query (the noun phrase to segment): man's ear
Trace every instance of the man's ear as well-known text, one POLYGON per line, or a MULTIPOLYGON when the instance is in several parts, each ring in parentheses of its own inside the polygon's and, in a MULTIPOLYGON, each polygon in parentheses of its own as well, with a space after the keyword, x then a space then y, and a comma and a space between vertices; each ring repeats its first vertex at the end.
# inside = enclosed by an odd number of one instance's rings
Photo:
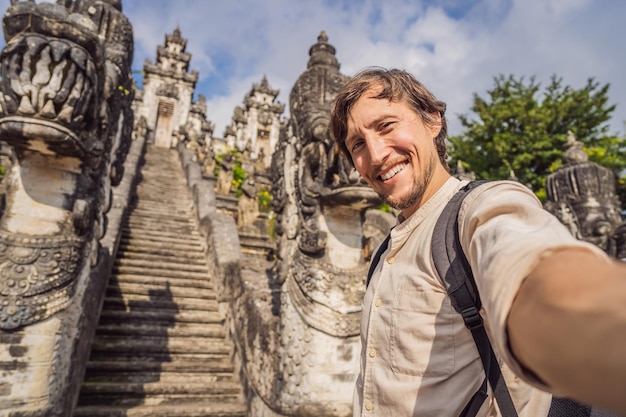
POLYGON ((436 138, 439 134, 441 130, 442 126, 442 122, 441 115, 438 111, 437 113, 433 113, 429 114, 430 121, 427 123, 427 127, 430 131, 433 138, 436 138))

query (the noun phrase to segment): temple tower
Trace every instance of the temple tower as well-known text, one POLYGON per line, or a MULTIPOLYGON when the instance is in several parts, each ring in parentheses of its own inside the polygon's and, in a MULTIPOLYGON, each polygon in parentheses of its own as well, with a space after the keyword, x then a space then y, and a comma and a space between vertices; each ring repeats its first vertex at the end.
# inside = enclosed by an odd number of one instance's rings
POLYGON ((280 90, 271 88, 265 75, 261 82, 253 84, 252 89, 244 96, 243 106, 236 106, 230 125, 225 128, 224 138, 230 148, 236 148, 241 151, 248 149, 253 159, 257 159, 261 155, 265 167, 269 168, 271 164, 271 157, 278 141, 281 124, 280 118, 286 106, 276 100, 280 90))
POLYGON ((140 110, 140 115, 146 118, 149 140, 153 141, 155 145, 163 147, 171 147, 175 145, 176 138, 174 134, 187 123, 192 103, 192 99, 198 78, 198 71, 189 72, 189 63, 192 56, 186 50, 187 39, 182 38, 180 30, 176 28, 173 33, 165 36, 165 44, 157 47, 157 56, 154 64, 147 59, 144 64, 143 93, 143 104, 140 110))

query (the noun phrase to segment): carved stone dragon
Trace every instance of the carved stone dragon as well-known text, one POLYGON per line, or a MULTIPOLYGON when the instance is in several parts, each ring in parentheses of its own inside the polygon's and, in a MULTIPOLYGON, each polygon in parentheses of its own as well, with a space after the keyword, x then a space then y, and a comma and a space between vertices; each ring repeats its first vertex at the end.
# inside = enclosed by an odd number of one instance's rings
POLYGON ((338 416, 351 415, 352 384, 358 370, 359 328, 360 308, 371 247, 382 239, 390 227, 389 218, 379 210, 368 210, 381 204, 381 200, 339 154, 330 137, 328 128, 332 101, 348 78, 340 73, 334 49, 323 31, 309 51, 310 57, 306 71, 298 78, 290 94, 291 119, 283 131, 272 161, 273 183, 273 207, 277 215, 277 229, 280 234, 275 278, 280 285, 280 383, 276 388, 274 403, 286 415, 302 416, 315 415, 338 416))
MULTIPOLYGON (((77 322, 68 323, 57 314, 85 303, 83 294, 76 300, 77 293, 88 284, 94 269, 101 268, 108 259, 99 242, 106 232, 106 214, 111 204, 111 187, 122 179, 124 159, 129 148, 133 118, 130 106, 133 91, 130 70, 132 58, 132 26, 122 13, 120 0, 66 0, 55 3, 43 3, 12 1, 3 21, 6 45, 0 54, 2 77, 0 84, 0 140, 11 163, 4 179, 3 211, 0 220, 0 327, 2 334, 20 335, 15 340, 24 351, 34 352, 37 344, 48 344, 50 361, 38 357, 40 379, 7 374, 14 394, 3 397, 0 409, 57 409, 75 396, 62 390, 63 367, 70 371, 75 368, 62 361, 77 361, 76 352, 77 322), (61 354, 71 356, 60 360, 61 354), (71 352, 60 352, 65 347, 71 352)), ((28 366, 20 372, 36 372, 28 366)), ((90 308, 98 309, 98 302, 90 308)))

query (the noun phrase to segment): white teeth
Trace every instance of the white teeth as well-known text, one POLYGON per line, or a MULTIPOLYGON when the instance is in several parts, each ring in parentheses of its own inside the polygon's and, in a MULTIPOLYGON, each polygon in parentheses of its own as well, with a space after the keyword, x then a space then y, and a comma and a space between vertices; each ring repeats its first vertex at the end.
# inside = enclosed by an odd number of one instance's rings
POLYGON ((403 170, 408 164, 409 163, 405 163, 405 164, 398 165, 392 168, 392 169, 385 173, 380 175, 380 178, 384 181, 394 177, 397 173, 403 170))

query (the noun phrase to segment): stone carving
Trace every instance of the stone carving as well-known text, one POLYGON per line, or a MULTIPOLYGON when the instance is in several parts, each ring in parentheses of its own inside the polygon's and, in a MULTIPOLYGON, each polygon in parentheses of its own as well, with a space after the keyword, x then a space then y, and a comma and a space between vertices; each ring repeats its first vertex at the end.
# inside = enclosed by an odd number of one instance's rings
POLYGON ((587 154, 583 150, 581 142, 576 140, 572 132, 568 132, 567 142, 564 146, 563 165, 546 179, 547 202, 544 207, 562 221, 576 238, 588 241, 598 246, 611 255, 617 256, 625 250, 621 231, 625 229, 622 225, 620 210, 621 205, 615 192, 615 175, 609 170, 588 160, 587 154))
MULTIPOLYGON (((0 399, 0 410, 22 410, 14 414, 55 416, 70 412, 77 393, 73 379, 65 374, 78 373, 87 353, 79 348, 81 338, 91 331, 93 312, 82 310, 86 288, 96 288, 109 259, 100 242, 107 229, 106 214, 111 206, 111 187, 122 180, 124 161, 129 148, 134 120, 131 105, 134 91, 130 74, 133 46, 132 27, 121 11, 121 1, 86 0, 72 1, 64 0, 56 3, 12 2, 3 19, 4 32, 7 42, 0 55, 2 78, 0 82, 0 141, 12 161, 6 177, 5 207, 0 218, 0 329, 23 337, 19 345, 22 352, 46 352, 33 365, 26 360, 27 356, 13 358, 16 365, 13 371, 4 373, 2 384, 13 388, 0 399)), ((91 302, 101 299, 98 294, 89 294, 91 302)))
POLYGON ((272 162, 272 205, 277 214, 278 256, 273 277, 280 286, 280 347, 279 382, 273 386, 268 404, 273 404, 272 408, 283 415, 305 416, 315 409, 317 415, 335 416, 350 415, 352 386, 357 368, 360 305, 365 288, 364 282, 367 271, 367 259, 376 243, 381 241, 391 226, 391 217, 378 210, 367 210, 381 204, 380 199, 339 155, 330 138, 328 130, 330 107, 333 99, 348 78, 340 73, 334 49, 323 31, 309 51, 310 57, 307 69, 297 80, 290 94, 291 118, 283 128, 272 162))
POLYGON ((238 202, 238 209, 237 224, 240 228, 252 225, 259 215, 257 196, 258 190, 258 185, 255 179, 255 174, 254 171, 248 173, 242 184, 241 188, 242 192, 238 202))
POLYGON ((110 185, 119 181, 133 123, 132 114, 124 111, 132 100, 128 53, 132 58, 132 28, 127 20, 107 17, 120 12, 107 3, 95 2, 81 2, 81 9, 77 10, 55 6, 56 19, 47 17, 51 5, 16 2, 3 18, 8 41, 0 57, 3 64, 0 104, 0 138, 14 149, 17 163, 6 176, 12 191, 0 224, 4 257, 2 265, 2 302, 6 307, 3 312, 0 328, 13 328, 46 318, 68 303, 75 275, 86 256, 81 256, 84 249, 91 247, 93 265, 97 260, 97 239, 103 236, 107 225, 104 215, 110 201, 110 185), (45 176, 56 179, 56 187, 38 187, 37 183, 45 176), (57 270, 51 274, 41 274, 41 263, 53 263, 46 268, 57 270), (24 252, 30 255, 16 258, 10 254, 24 252), (22 289, 7 290, 14 281, 22 289), (61 302, 55 292, 67 294, 61 302), (49 299, 56 300, 53 306, 46 308, 49 299), (82 13, 90 19, 73 18, 82 13), (17 280, 13 276, 19 272, 23 277, 17 280), (45 261, 53 252, 58 255, 45 261))
POLYGON ((214 128, 214 124, 206 119, 207 106, 205 96, 200 94, 198 100, 192 104, 187 122, 181 130, 181 138, 187 149, 190 149, 194 155, 194 159, 201 165, 203 174, 212 176, 215 167, 214 154, 212 143, 212 136, 214 128))
POLYGON ((231 191, 235 162, 232 152, 226 152, 222 157, 220 162, 218 166, 218 175, 216 189, 216 193, 223 195, 229 195, 231 191))
POLYGON ((54 236, 46 237, 0 231, 0 329, 10 330, 36 322, 46 318, 67 306, 73 294, 73 286, 81 261, 80 257, 84 255, 85 239, 73 236, 54 236))

